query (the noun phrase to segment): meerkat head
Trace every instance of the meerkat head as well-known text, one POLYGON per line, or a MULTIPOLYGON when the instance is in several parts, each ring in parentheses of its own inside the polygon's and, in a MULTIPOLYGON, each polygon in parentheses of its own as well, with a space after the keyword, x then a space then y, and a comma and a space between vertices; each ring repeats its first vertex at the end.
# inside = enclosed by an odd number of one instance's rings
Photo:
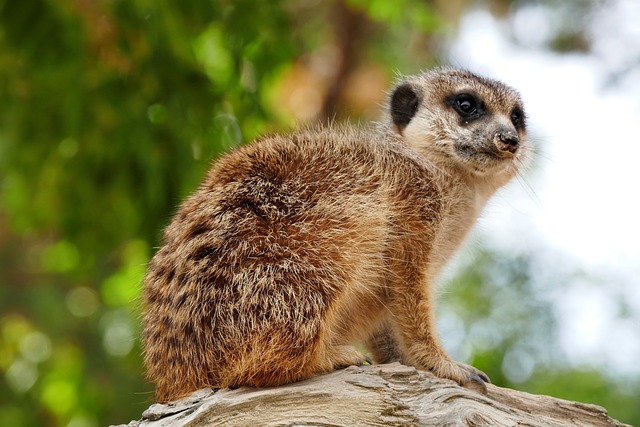
POLYGON ((525 128, 525 117, 522 100, 516 90, 498 81, 483 78, 466 71, 445 68, 433 70, 410 78, 397 85, 390 98, 389 109, 393 127, 411 147, 439 163, 453 164, 474 175, 511 178, 523 162, 528 143, 525 128))

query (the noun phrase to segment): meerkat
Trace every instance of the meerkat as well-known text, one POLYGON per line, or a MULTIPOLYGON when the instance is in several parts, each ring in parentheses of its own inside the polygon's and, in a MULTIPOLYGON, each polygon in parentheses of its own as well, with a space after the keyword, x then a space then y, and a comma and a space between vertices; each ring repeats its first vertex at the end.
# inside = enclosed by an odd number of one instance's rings
POLYGON ((151 260, 145 280, 142 342, 148 377, 156 386, 156 401, 165 402, 179 398, 203 387, 274 386, 301 380, 342 367, 370 362, 369 357, 354 348, 354 343, 363 343, 378 364, 397 360, 471 388, 486 389, 487 374, 451 359, 438 341, 434 318, 434 289, 438 274, 468 233, 489 197, 519 172, 529 150, 522 99, 516 91, 505 84, 464 71, 444 68, 409 77, 397 84, 389 97, 384 121, 369 129, 338 125, 295 131, 291 134, 265 136, 225 154, 211 168, 198 190, 184 202, 165 231, 164 244, 151 260))

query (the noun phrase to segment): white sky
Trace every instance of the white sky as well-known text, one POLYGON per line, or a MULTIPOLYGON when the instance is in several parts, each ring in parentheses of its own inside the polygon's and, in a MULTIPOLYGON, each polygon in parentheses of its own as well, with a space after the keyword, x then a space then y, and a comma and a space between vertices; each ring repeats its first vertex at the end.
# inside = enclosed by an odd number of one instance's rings
POLYGON ((461 21, 459 33, 450 50, 450 59, 453 64, 502 80, 518 89, 524 98, 530 132, 538 148, 537 168, 525 177, 531 188, 521 182, 515 182, 496 196, 487 209, 481 223, 483 234, 496 236, 496 244, 506 250, 530 247, 546 248, 572 262, 577 270, 582 270, 606 283, 606 288, 577 280, 567 289, 559 290, 557 307, 564 348, 572 362, 610 363, 622 372, 640 373, 637 361, 640 357, 640 179, 640 0, 616 0, 588 19, 595 47, 591 53, 562 55, 544 50, 543 45, 553 24, 553 15, 539 6, 529 6, 507 22, 499 21, 480 9, 470 13, 461 21), (618 320, 616 298, 621 296, 636 314, 627 320, 618 320), (613 85, 610 81, 610 71, 632 69, 613 85))

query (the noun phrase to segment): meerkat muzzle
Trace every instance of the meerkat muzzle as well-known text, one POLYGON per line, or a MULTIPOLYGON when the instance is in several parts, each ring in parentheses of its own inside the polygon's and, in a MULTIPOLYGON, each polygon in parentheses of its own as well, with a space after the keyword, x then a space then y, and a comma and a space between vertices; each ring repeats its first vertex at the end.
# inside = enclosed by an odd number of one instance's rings
POLYGON ((514 154, 518 149, 520 140, 517 134, 511 131, 505 130, 500 130, 495 134, 494 138, 494 142, 501 152, 505 153, 514 154))

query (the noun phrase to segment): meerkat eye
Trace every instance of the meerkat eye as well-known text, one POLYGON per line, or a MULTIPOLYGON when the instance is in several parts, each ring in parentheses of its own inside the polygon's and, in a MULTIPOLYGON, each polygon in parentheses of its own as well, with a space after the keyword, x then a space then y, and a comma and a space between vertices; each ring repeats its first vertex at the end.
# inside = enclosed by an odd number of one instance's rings
POLYGON ((453 103, 454 108, 463 119, 467 120, 475 118, 479 115, 479 110, 481 106, 479 104, 475 97, 469 94, 459 94, 454 98, 453 103))
POLYGON ((471 114, 477 110, 476 104, 474 99, 469 96, 465 96, 457 100, 457 105, 463 112, 467 114, 471 114))
POLYGON ((513 124, 516 128, 522 126, 523 120, 523 112, 518 108, 516 108, 512 111, 511 116, 511 120, 513 124))

